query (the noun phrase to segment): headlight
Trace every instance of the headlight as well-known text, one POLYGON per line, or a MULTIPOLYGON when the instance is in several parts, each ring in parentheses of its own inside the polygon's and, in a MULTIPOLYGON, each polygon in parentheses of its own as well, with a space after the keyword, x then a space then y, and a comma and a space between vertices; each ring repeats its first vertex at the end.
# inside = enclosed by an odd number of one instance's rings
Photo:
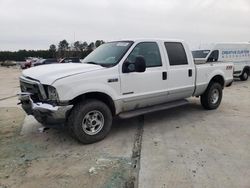
POLYGON ((48 96, 49 100, 57 100, 58 99, 58 95, 56 90, 57 89, 52 86, 51 86, 46 87, 48 88, 48 96))

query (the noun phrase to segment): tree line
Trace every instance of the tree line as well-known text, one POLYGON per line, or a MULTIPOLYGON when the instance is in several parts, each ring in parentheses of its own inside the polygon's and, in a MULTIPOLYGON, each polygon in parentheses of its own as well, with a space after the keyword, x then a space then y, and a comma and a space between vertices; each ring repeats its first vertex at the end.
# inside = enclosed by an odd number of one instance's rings
POLYGON ((73 57, 78 57, 82 59, 84 58, 96 48, 105 42, 102 40, 96 40, 95 42, 91 42, 88 44, 85 40, 84 42, 78 41, 73 42, 75 43, 69 44, 65 39, 61 41, 60 41, 57 46, 54 44, 50 45, 48 50, 20 50, 12 52, 13 51, 0 51, 0 61, 12 60, 15 61, 24 61, 27 57, 31 57, 50 58, 55 58, 60 59, 58 58, 73 57))

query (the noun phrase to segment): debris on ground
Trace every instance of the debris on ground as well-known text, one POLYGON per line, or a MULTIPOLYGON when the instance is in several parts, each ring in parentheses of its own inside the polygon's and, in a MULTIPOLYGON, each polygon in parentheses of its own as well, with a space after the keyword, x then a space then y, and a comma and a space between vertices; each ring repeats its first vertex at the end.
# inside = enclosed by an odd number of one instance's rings
POLYGON ((91 167, 89 170, 90 175, 98 174, 97 173, 96 168, 95 167, 91 167))
POLYGON ((38 131, 41 133, 42 133, 49 129, 48 127, 41 127, 37 129, 39 130, 38 131))

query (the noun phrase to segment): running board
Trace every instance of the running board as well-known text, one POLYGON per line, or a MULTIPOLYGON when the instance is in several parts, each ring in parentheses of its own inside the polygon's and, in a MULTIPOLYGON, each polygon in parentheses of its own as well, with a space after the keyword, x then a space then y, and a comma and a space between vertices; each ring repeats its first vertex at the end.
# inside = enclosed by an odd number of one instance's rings
POLYGON ((169 109, 185 105, 189 103, 186 99, 182 99, 184 100, 180 100, 166 103, 158 105, 151 106, 149 107, 145 107, 143 108, 121 113, 119 115, 120 118, 125 119, 141 115, 158 111, 163 110, 169 109))

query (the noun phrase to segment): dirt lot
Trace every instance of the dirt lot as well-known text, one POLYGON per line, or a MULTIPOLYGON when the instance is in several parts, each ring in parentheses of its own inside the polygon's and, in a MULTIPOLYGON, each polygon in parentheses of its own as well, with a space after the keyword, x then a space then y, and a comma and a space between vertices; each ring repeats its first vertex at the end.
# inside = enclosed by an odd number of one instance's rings
POLYGON ((69 136, 63 127, 57 127, 45 130, 30 116, 25 116, 24 112, 16 105, 17 99, 14 95, 19 91, 18 84, 19 69, 13 68, 0 68, 0 184, 0 188, 11 187, 23 187, 27 188, 40 187, 135 187, 174 187, 178 188, 183 187, 250 187, 250 107, 250 81, 244 82, 236 81, 233 86, 224 90, 224 96, 222 104, 218 110, 212 111, 206 111, 201 108, 198 99, 191 99, 189 105, 183 107, 155 113, 128 120, 116 120, 109 136, 104 140, 98 143, 90 145, 81 145, 69 136))
POLYGON ((69 136, 62 126, 42 131, 38 131, 42 126, 33 119, 32 116, 26 116, 20 107, 16 105, 18 101, 17 97, 13 97, 19 90, 18 78, 20 74, 20 70, 12 68, 4 68, 0 67, 0 115, 0 139, 1 143, 0 152, 0 187, 16 187, 20 188, 49 187, 133 187, 135 180, 136 173, 133 167, 133 158, 132 160, 134 142, 138 127, 138 120, 134 119, 123 121, 116 119, 111 133, 108 138, 101 142, 90 145, 81 145, 69 136))

